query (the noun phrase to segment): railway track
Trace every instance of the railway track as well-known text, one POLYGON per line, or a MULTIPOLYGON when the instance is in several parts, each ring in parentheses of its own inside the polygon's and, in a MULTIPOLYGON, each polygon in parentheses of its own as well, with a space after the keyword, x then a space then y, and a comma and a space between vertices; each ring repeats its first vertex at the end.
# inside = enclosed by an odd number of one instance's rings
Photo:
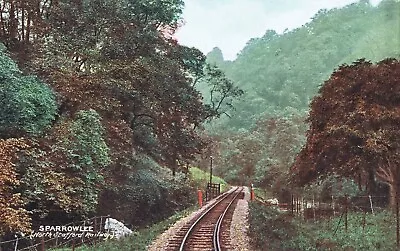
POLYGON ((243 188, 237 188, 230 192, 222 195, 200 215, 188 223, 179 230, 176 236, 169 240, 167 250, 192 251, 203 251, 212 250, 217 251, 229 249, 230 242, 229 233, 230 224, 234 209, 234 205, 239 197, 243 197, 243 188))

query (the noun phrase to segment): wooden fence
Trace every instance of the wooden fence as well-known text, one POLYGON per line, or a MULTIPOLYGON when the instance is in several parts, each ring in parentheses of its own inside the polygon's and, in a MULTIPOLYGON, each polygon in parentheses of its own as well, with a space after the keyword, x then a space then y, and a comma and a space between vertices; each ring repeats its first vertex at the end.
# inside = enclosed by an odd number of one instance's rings
POLYGON ((7 240, 0 241, 0 251, 43 251, 52 248, 69 248, 73 251, 78 246, 83 244, 90 245, 94 245, 98 242, 109 236, 108 231, 104 229, 105 220, 111 216, 97 216, 89 219, 64 225, 65 229, 72 228, 77 225, 83 229, 88 226, 93 231, 87 232, 80 232, 80 234, 72 233, 75 231, 64 232, 66 231, 54 231, 54 229, 46 232, 42 231, 33 231, 29 236, 22 236, 7 240))

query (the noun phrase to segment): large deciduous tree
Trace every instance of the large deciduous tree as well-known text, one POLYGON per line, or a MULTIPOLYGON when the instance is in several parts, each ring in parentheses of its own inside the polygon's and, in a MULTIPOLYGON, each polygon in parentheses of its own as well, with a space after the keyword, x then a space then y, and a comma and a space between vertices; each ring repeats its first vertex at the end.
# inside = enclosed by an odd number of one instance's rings
POLYGON ((292 169, 301 184, 327 174, 333 173, 366 181, 369 188, 374 188, 376 178, 390 187, 391 203, 399 191, 400 173, 400 61, 393 59, 386 59, 375 65, 364 60, 360 60, 350 65, 340 66, 325 83, 321 89, 318 96, 312 101, 310 114, 308 119, 311 124, 307 137, 307 143, 298 156, 292 169))

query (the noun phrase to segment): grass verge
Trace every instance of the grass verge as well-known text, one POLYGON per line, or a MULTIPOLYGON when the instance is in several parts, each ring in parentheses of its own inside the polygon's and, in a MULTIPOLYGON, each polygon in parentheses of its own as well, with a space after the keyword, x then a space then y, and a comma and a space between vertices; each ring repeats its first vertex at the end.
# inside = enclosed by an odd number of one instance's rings
MULTIPOLYGON (((206 188, 210 178, 209 173, 202 170, 196 167, 192 167, 189 169, 192 180, 195 183, 192 185, 198 187, 198 189, 204 189, 206 188)), ((219 177, 213 175, 212 178, 212 182, 215 183, 220 183, 221 185, 221 192, 224 192, 228 190, 229 186, 226 181, 219 177)))
MULTIPOLYGON (((147 248, 158 236, 170 227, 177 221, 182 218, 188 215, 196 209, 196 207, 192 207, 177 213, 165 220, 146 228, 140 229, 136 231, 131 235, 117 240, 110 240, 102 242, 94 246, 81 246, 74 249, 77 251, 129 251, 127 250, 143 251, 147 250, 147 248)), ((54 251, 70 251, 72 248, 65 248, 63 249, 51 249, 54 251)))
POLYGON ((254 250, 302 250, 375 250, 396 250, 396 222, 393 214, 387 211, 380 212, 375 214, 366 214, 361 212, 348 214, 348 230, 345 231, 344 220, 340 215, 329 219, 322 220, 315 222, 311 220, 307 221, 297 217, 292 217, 287 213, 282 213, 271 207, 266 207, 256 203, 251 203, 249 220, 250 222, 250 236, 254 250))

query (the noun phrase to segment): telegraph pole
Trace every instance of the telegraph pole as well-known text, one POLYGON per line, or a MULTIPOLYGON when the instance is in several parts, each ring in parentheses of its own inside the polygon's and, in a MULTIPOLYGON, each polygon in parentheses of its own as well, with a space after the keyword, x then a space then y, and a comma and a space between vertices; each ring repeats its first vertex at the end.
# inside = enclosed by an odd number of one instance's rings
POLYGON ((212 182, 212 178, 213 164, 213 157, 211 154, 210 159, 210 183, 209 181, 210 185, 211 187, 212 182))

